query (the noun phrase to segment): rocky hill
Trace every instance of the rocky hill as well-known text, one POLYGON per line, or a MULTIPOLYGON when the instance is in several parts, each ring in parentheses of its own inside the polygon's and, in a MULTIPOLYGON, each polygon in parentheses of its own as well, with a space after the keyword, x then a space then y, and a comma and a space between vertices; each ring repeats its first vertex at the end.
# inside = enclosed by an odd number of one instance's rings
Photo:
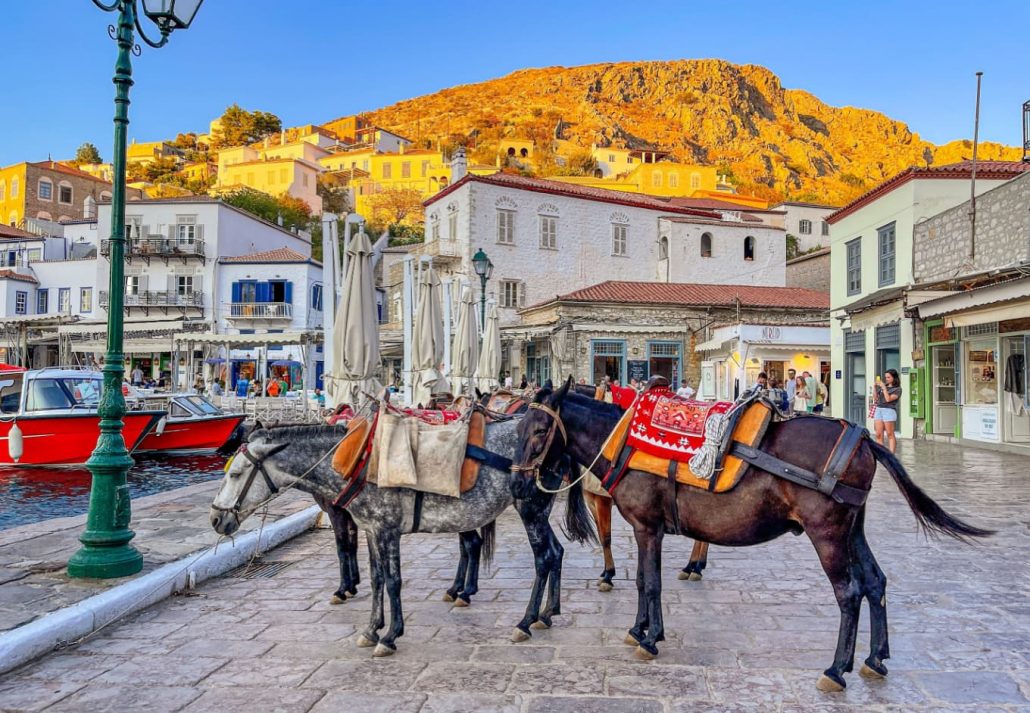
MULTIPOLYGON (((561 121, 562 137, 583 147, 610 142, 667 149, 679 161, 720 166, 730 172, 741 190, 769 197, 842 203, 908 166, 949 163, 971 156, 971 141, 958 141, 938 146, 922 139, 905 125, 878 112, 850 107, 832 107, 804 90, 785 89, 776 75, 761 66, 732 64, 721 60, 681 60, 527 69, 494 80, 451 88, 367 113, 371 121, 426 143, 470 143, 473 159, 491 163, 501 137, 534 138, 538 147, 549 146, 561 121)), ((978 154, 983 159, 1019 159, 1019 149, 995 144, 982 144, 978 154)))

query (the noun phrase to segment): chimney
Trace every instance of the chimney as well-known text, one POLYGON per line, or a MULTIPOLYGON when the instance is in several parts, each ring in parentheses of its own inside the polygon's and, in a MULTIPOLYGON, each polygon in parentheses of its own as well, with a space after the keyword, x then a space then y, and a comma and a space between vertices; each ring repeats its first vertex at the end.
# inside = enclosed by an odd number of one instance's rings
POLYGON ((452 185, 464 177, 467 173, 467 161, 464 147, 460 146, 456 148, 451 160, 451 183, 452 185))
POLYGON ((398 144, 399 148, 398 150, 399 154, 403 155, 405 152, 405 146, 404 142, 399 142, 398 144))

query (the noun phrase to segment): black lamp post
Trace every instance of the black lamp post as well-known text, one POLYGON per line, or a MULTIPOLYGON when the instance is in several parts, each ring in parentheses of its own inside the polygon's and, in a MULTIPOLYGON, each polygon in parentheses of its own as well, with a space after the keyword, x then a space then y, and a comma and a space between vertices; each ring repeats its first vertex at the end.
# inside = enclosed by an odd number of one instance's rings
POLYGON ((472 259, 473 267, 481 282, 481 296, 480 300, 481 304, 481 334, 485 327, 486 284, 492 274, 493 264, 483 250, 480 247, 472 259))

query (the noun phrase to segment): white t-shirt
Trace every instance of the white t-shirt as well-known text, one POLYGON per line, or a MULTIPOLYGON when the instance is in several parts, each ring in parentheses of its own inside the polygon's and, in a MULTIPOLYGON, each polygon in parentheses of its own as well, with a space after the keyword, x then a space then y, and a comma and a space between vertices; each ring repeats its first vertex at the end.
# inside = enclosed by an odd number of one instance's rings
POLYGON ((509 376, 508 375, 505 379, 504 384, 504 388, 509 390, 512 388, 513 384, 513 377, 509 376))
POLYGON ((688 386, 683 386, 676 391, 676 395, 681 398, 687 399, 691 399, 696 392, 692 387, 688 386))

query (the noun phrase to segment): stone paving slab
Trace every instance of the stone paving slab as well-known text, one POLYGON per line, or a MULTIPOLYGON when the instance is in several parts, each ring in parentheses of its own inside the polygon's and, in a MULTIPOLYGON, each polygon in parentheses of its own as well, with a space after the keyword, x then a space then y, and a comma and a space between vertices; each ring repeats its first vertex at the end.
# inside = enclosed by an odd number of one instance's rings
MULTIPOLYGON (((78 538, 85 526, 86 515, 54 519, 0 531, 0 633, 16 628, 55 610, 68 606, 149 572, 160 566, 213 546, 219 539, 208 523, 208 513, 211 502, 219 486, 219 482, 206 482, 137 499, 132 504, 132 529, 137 533, 132 543, 144 556, 143 572, 131 577, 107 580, 70 579, 66 573, 67 560, 81 547, 78 538)), ((273 522, 311 506, 313 502, 309 496, 298 492, 289 492, 271 504, 265 523, 273 522)), ((243 533, 261 526, 260 518, 251 518, 242 529, 243 533)))
MULTIPOLYGON (((240 707, 255 711, 468 712, 556 713, 839 712, 1030 711, 1030 622, 1026 616, 1030 535, 1025 507, 1030 491, 1025 457, 960 448, 946 444, 902 443, 902 457, 916 481, 954 513, 999 530, 999 535, 978 546, 924 540, 889 476, 880 471, 869 504, 866 533, 887 577, 892 655, 888 680, 869 681, 850 673, 846 692, 822 695, 813 684, 832 658, 838 621, 832 593, 806 537, 787 537, 746 550, 713 547, 703 582, 681 582, 675 574, 689 556, 689 540, 666 538, 663 581, 667 636, 657 661, 640 661, 621 641, 634 616, 636 593, 630 576, 635 548, 629 528, 617 517, 613 542, 620 574, 611 593, 597 592, 594 579, 601 566, 599 549, 567 545, 562 614, 550 631, 535 631, 531 641, 514 645, 508 638, 524 607, 531 556, 522 526, 510 511, 499 520, 496 562, 482 573, 481 592, 465 610, 440 601, 457 559, 456 537, 414 534, 403 539, 405 630, 395 657, 375 659, 354 644, 370 613, 366 564, 358 597, 336 607, 328 603, 336 584, 335 548, 329 530, 313 530, 266 554, 266 559, 293 563, 270 579, 223 577, 204 583, 193 596, 174 597, 134 615, 79 644, 25 666, 0 680, 0 711, 79 710, 223 711, 240 707)), ((864 615, 857 652, 859 664, 868 653, 868 620, 864 615)))

